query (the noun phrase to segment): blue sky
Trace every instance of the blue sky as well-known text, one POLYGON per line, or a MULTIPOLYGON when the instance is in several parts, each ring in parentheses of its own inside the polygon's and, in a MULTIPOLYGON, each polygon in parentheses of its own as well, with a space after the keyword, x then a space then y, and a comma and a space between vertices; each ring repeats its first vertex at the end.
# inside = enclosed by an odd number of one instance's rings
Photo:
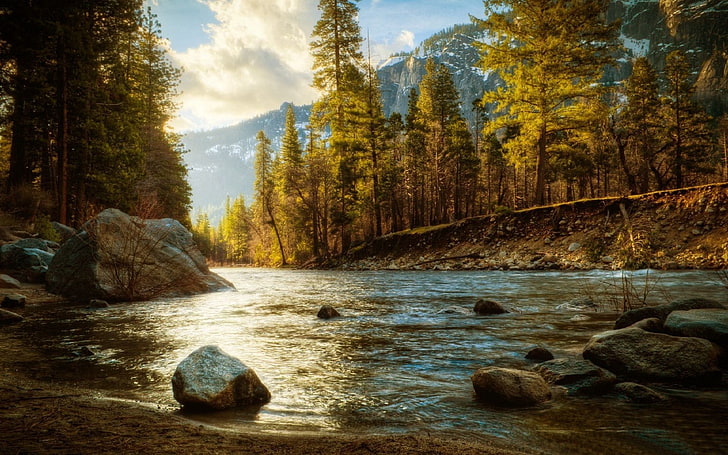
MULTIPOLYGON (((319 16, 318 0, 146 0, 161 21, 164 38, 169 39, 171 59, 184 69, 179 116, 172 124, 179 131, 207 129, 232 124, 276 108, 288 101, 298 104, 311 103, 318 95, 311 87, 311 60, 308 54, 308 41, 313 27, 319 16)), ((363 0, 358 4, 360 11, 359 21, 365 38, 369 33, 374 59, 385 58, 393 52, 411 49, 430 35, 451 25, 469 22, 469 14, 482 16, 483 6, 480 0, 363 0)))

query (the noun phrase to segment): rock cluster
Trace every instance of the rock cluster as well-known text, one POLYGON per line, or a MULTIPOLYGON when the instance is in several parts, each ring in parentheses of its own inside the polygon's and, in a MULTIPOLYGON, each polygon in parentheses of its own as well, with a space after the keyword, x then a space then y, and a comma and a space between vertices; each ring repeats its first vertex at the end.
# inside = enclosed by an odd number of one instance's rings
POLYGON ((520 406, 536 404, 550 399, 550 395, 533 392, 533 373, 537 373, 550 386, 563 387, 568 395, 587 395, 615 393, 633 402, 648 403, 663 401, 665 397, 642 383, 693 385, 719 385, 724 374, 720 367, 725 367, 725 354, 728 350, 728 308, 715 301, 692 299, 655 307, 637 309, 624 313, 615 324, 617 328, 593 336, 583 349, 582 358, 549 359, 550 353, 542 347, 530 351, 526 357, 540 362, 529 370, 506 370, 491 367, 478 370, 471 378, 477 396, 481 399, 503 405, 520 406), (623 326, 627 320, 632 325, 623 326))

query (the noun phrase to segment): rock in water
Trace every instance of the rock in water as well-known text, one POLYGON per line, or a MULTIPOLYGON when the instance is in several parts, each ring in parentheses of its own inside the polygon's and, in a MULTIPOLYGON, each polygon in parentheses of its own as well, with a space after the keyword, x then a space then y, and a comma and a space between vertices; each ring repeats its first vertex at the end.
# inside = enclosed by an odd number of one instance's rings
POLYGON ((123 301, 144 300, 164 296, 183 295, 230 289, 234 288, 231 284, 208 269, 205 259, 196 246, 189 231, 177 221, 171 219, 145 220, 130 216, 116 209, 107 209, 85 224, 81 232, 64 243, 51 262, 46 278, 47 289, 53 293, 80 300, 101 299, 111 301, 123 301))
POLYGON ((476 395, 481 399, 495 404, 509 406, 528 406, 541 403, 551 399, 551 391, 549 385, 538 373, 513 369, 493 367, 486 367, 476 371, 471 378, 476 395))
POLYGON ((252 369, 246 366, 239 360, 225 353, 218 346, 205 346, 198 349, 191 354, 178 365, 172 379, 174 397, 181 405, 196 408, 219 410, 242 406, 267 403, 270 399, 271 394, 252 369))
POLYGON ((583 357, 597 365, 607 369, 619 377, 640 380, 672 382, 704 382, 713 383, 720 380, 721 373, 718 367, 720 348, 707 340, 699 338, 677 337, 659 333, 647 332, 638 328, 626 328, 606 332, 593 336, 584 348, 583 357))
POLYGON ((535 361, 540 362, 546 361, 554 359, 553 354, 547 349, 541 346, 537 346, 529 351, 524 358, 535 361))
POLYGON ((728 310, 722 309, 697 309, 688 311, 676 311, 670 314, 665 322, 665 329, 670 333, 680 336, 703 338, 716 343, 728 349, 728 310))
POLYGON ((0 326, 19 322, 23 320, 23 317, 15 313, 5 310, 0 309, 0 326))
POLYGON ((614 329, 621 329, 632 325, 644 319, 651 318, 657 318, 663 323, 672 311, 686 311, 696 309, 706 309, 710 308, 725 309, 725 307, 718 302, 710 299, 695 298, 693 299, 679 300, 665 305, 651 306, 643 307, 628 311, 622 314, 615 323, 614 329))
POLYGON ((655 391, 650 388, 640 384, 628 382, 620 383, 615 386, 615 391, 624 396, 631 401, 637 403, 653 403, 667 400, 667 397, 655 391))
POLYGON ((11 289, 18 289, 22 287, 19 281, 12 277, 4 274, 0 274, 0 288, 11 289))
POLYGON ((318 312, 317 317, 323 319, 329 319, 337 317, 340 317, 340 313, 331 305, 323 305, 318 312))
POLYGON ((473 311, 479 315, 488 315, 508 313, 509 311, 505 309, 502 305, 497 302, 481 299, 476 302, 473 311))
POLYGON ((6 295, 0 304, 1 308, 21 308, 25 307, 26 302, 26 298, 24 295, 16 294, 12 294, 10 295, 6 295))
POLYGON ((534 367, 533 370, 541 375, 548 383, 565 386, 567 388, 569 395, 596 394, 607 393, 617 381, 616 376, 612 373, 595 365, 588 360, 574 359, 557 359, 544 362, 534 367))

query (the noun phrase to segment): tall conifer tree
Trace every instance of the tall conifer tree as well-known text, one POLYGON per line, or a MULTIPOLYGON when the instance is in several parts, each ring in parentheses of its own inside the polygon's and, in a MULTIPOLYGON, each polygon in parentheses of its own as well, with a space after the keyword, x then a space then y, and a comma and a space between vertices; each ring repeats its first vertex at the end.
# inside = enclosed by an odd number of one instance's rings
POLYGON ((484 94, 484 103, 495 103, 497 118, 491 125, 497 129, 514 124, 520 128, 517 140, 505 145, 512 155, 529 151, 535 160, 536 176, 534 203, 545 204, 548 162, 550 146, 556 141, 558 135, 580 127, 582 123, 580 101, 598 96, 598 83, 605 65, 612 63, 615 48, 617 24, 605 24, 607 0, 485 0, 486 20, 474 20, 489 31, 490 39, 479 44, 482 54, 482 67, 487 70, 496 70, 505 83, 496 91, 484 94))

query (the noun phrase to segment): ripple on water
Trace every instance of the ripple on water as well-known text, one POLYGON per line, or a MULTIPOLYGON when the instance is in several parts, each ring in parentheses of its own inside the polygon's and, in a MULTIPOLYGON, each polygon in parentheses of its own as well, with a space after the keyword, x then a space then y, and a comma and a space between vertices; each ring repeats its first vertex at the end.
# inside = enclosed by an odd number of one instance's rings
MULTIPOLYGON (((435 431, 477 438, 486 434, 540 446, 567 448, 570 453, 593 453, 583 443, 586 439, 614 447, 629 446, 631 453, 671 453, 710 453, 710 448, 728 446, 728 438, 718 422, 728 422, 728 398, 724 392, 706 395, 669 391, 670 405, 642 407, 621 402, 615 398, 558 399, 537 408, 509 410, 490 407, 476 400, 469 377, 477 368, 488 365, 530 367, 523 355, 535 345, 544 345, 559 356, 578 355, 590 335, 612 327, 615 313, 589 313, 586 321, 572 321, 573 313, 557 313, 554 307, 621 278, 613 272, 347 272, 247 269, 222 269, 218 272, 235 283, 238 291, 142 303, 122 304, 99 310, 59 309, 27 325, 28 339, 59 351, 59 361, 83 366, 86 386, 134 391, 134 397, 174 407, 169 380, 177 364, 195 348, 215 343, 253 368, 272 392, 273 400, 264 407, 193 416, 198 420, 231 428, 254 425, 259 431, 292 430, 401 432, 406 431, 435 431), (520 310, 516 313, 493 316, 476 316, 471 309, 478 298, 489 298, 520 310), (335 305, 343 317, 324 321, 315 316, 322 304, 335 305), (68 353, 83 345, 93 346, 96 356, 76 361, 68 353)), ((675 299, 690 296, 723 299, 724 291, 708 272, 648 272, 634 274, 642 280, 653 276, 675 299)), ((69 372, 68 381, 79 380, 69 372)))

